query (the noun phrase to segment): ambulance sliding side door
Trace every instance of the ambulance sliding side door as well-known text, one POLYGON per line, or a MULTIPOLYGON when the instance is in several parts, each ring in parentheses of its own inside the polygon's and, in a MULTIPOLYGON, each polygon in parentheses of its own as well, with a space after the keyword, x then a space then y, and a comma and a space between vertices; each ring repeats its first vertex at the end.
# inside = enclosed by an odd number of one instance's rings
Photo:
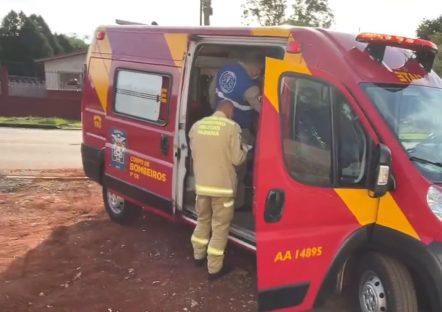
POLYGON ((106 186, 136 201, 147 208, 153 208, 169 214, 173 214, 172 184, 175 158, 174 153, 174 135, 176 102, 178 87, 172 83, 175 79, 179 79, 179 72, 172 67, 128 62, 115 62, 112 69, 113 77, 113 97, 110 101, 106 121, 107 142, 105 153, 105 182, 106 186))

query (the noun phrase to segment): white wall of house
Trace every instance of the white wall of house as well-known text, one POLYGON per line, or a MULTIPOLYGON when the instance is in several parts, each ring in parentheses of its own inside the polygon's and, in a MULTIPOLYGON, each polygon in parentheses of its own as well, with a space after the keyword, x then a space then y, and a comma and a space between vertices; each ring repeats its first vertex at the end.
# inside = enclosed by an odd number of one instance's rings
POLYGON ((63 73, 76 73, 81 75, 83 71, 83 66, 85 62, 86 58, 86 54, 82 54, 78 55, 70 56, 58 59, 48 60, 44 62, 45 71, 46 85, 47 90, 60 90, 64 88, 60 79, 63 73))

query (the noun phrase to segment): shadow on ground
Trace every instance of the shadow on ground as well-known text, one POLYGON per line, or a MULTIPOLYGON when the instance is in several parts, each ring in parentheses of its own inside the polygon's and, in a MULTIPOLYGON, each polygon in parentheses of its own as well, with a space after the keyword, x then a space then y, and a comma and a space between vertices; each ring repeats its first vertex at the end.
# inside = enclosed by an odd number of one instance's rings
MULTIPOLYGON (((256 260, 254 255, 230 245, 226 261, 234 264, 235 270, 217 282, 208 283, 206 269, 194 267, 190 242, 191 228, 185 224, 172 223, 146 213, 136 224, 126 227, 111 223, 104 213, 99 186, 89 181, 27 181, 0 179, 0 269, 0 312, 43 311, 108 311, 256 311, 256 260)), ((316 311, 344 311, 341 304, 331 302, 326 308, 316 311)))
POLYGON ((191 248, 189 243, 190 231, 189 227, 173 225, 151 216, 147 217, 134 227, 126 228, 111 223, 105 219, 84 221, 68 226, 60 226, 54 229, 49 238, 23 256, 15 260, 0 276, 0 303, 1 311, 40 311, 50 309, 57 311, 233 311, 255 311, 255 277, 253 273, 254 256, 235 249, 229 258, 235 262, 236 270, 218 282, 208 285, 205 269, 194 268, 191 259, 191 248))

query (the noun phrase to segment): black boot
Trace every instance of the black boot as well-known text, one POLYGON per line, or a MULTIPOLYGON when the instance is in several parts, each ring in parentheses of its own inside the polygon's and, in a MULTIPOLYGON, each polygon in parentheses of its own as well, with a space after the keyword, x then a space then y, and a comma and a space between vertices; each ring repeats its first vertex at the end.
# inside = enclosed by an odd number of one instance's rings
POLYGON ((195 267, 202 267, 206 264, 206 260, 208 259, 204 258, 202 259, 194 259, 194 263, 195 267))
POLYGON ((209 273, 208 276, 208 280, 210 281, 214 281, 226 275, 232 271, 233 271, 233 267, 229 266, 223 266, 223 267, 219 272, 213 273, 209 273))

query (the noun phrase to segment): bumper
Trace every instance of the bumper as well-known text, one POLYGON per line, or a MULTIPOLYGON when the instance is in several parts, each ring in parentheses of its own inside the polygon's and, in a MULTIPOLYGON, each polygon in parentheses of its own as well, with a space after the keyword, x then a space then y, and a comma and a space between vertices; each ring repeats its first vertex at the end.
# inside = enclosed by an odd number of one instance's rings
POLYGON ((96 149, 86 145, 83 142, 81 146, 81 151, 83 168, 85 175, 91 179, 101 184, 102 184, 102 180, 104 164, 104 150, 96 149))

